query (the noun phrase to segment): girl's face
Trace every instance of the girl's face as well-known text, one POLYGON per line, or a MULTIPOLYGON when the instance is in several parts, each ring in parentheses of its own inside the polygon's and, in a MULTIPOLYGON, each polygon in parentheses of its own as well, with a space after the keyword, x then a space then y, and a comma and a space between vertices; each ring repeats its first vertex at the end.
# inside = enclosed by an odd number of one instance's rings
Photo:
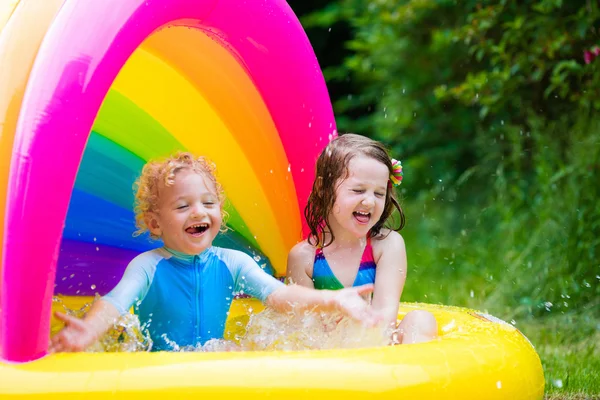
POLYGON ((385 201, 389 177, 389 171, 386 165, 372 158, 361 155, 351 159, 348 165, 348 177, 336 183, 336 199, 328 218, 336 238, 341 238, 345 235, 350 238, 356 238, 365 237, 373 226, 378 222, 384 210, 385 201))
POLYGON ((161 237, 166 246, 176 251, 191 255, 198 254, 210 247, 221 227, 222 222, 221 203, 218 198, 216 189, 213 183, 202 174, 189 169, 185 169, 177 172, 175 176, 175 183, 169 187, 163 184, 159 187, 158 212, 152 214, 147 222, 151 232, 161 237))

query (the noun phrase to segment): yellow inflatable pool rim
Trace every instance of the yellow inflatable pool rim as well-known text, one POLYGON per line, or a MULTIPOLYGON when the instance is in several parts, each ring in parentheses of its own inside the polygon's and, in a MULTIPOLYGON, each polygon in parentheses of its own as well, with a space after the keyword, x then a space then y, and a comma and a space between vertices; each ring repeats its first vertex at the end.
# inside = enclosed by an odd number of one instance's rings
MULTIPOLYGON (((415 309, 424 309, 433 313, 439 324, 440 339, 429 343, 372 348, 300 351, 187 353, 160 352, 55 354, 33 362, 16 365, 0 364, 0 398, 13 397, 21 399, 104 399, 108 397, 128 399, 172 399, 216 397, 253 400, 268 398, 302 399, 306 398, 383 399, 531 400, 543 398, 544 379, 540 361, 530 342, 513 326, 488 315, 467 309, 423 304, 402 304, 398 318, 415 309)), ((234 322, 245 318, 248 302, 256 312, 263 308, 255 300, 235 300, 231 310, 227 330, 235 330, 234 322)))

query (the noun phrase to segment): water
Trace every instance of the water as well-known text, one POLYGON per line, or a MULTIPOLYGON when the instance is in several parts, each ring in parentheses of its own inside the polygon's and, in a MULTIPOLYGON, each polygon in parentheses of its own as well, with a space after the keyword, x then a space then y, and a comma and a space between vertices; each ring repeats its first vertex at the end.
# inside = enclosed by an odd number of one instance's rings
MULTIPOLYGON (((293 313, 280 313, 268 308, 256 315, 249 306, 247 316, 238 317, 227 326, 225 337, 232 340, 220 339, 212 339, 202 345, 190 346, 181 346, 165 337, 174 352, 262 351, 283 351, 370 347, 388 345, 391 332, 384 332, 379 328, 369 328, 338 314, 322 313, 307 311, 300 315, 293 313)), ((143 329, 137 316, 132 314, 126 314, 120 318, 108 332, 97 342, 88 348, 86 352, 127 352, 150 351, 152 347, 152 341, 147 331, 143 329)), ((80 318, 88 311, 93 301, 78 309, 71 309, 60 299, 54 298, 55 305, 66 314, 80 318)), ((53 326, 52 335, 58 332, 63 326, 53 326)))
POLYGON ((271 309, 267 309, 261 313, 251 316, 245 335, 239 343, 244 350, 261 351, 283 351, 346 348, 356 348, 388 345, 390 335, 386 335, 378 328, 368 328, 350 319, 334 314, 323 314, 309 311, 300 316, 291 313, 287 314, 279 313, 271 309))
MULTIPOLYGON (((137 316, 129 313, 122 316, 106 334, 99 340, 87 349, 86 352, 124 352, 149 351, 152 347, 152 341, 148 333, 142 329, 140 322, 137 316)), ((53 302, 61 312, 81 319, 99 297, 98 295, 92 302, 86 303, 80 308, 72 308, 59 298, 53 296, 53 302)), ((51 335, 56 334, 62 327, 62 325, 52 325, 51 335)))

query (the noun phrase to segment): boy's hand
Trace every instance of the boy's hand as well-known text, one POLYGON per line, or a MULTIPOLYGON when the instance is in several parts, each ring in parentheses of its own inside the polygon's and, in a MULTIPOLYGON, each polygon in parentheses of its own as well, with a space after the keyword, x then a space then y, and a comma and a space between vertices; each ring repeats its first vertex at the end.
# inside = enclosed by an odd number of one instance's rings
POLYGON ((365 325, 369 327, 375 326, 382 322, 382 315, 374 310, 365 300, 363 296, 372 293, 374 288, 375 287, 371 284, 356 287, 346 288, 333 292, 332 295, 331 303, 334 309, 346 316, 361 322, 365 325))
POLYGON ((53 353, 60 352, 78 352, 83 351, 97 340, 96 335, 91 327, 82 320, 59 312, 55 312, 56 318, 64 322, 65 326, 62 330, 52 337, 50 341, 49 352, 53 353))

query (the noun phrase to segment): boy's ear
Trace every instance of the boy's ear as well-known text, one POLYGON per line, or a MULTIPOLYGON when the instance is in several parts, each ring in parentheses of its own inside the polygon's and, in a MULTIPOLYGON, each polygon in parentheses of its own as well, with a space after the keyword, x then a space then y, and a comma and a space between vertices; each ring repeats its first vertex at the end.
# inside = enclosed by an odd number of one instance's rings
POLYGON ((153 213, 147 213, 144 219, 145 222, 151 234, 158 236, 161 236, 162 232, 159 222, 156 215, 153 213))

